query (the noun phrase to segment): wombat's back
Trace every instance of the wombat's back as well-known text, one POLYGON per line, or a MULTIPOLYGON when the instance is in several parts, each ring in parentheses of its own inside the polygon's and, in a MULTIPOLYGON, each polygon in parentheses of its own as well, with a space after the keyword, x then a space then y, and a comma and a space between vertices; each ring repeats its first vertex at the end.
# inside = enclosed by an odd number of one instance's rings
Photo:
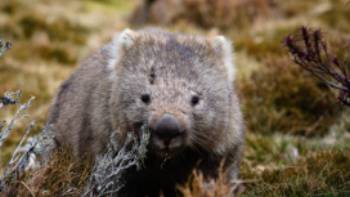
POLYGON ((75 154, 79 155, 83 153, 95 154, 103 148, 102 144, 107 140, 110 129, 108 102, 110 95, 110 84, 108 79, 109 73, 107 68, 108 62, 111 57, 110 49, 111 45, 106 45, 83 61, 78 69, 63 83, 59 89, 49 113, 48 123, 53 130, 55 135, 55 139, 58 145, 64 145, 72 148, 75 154))

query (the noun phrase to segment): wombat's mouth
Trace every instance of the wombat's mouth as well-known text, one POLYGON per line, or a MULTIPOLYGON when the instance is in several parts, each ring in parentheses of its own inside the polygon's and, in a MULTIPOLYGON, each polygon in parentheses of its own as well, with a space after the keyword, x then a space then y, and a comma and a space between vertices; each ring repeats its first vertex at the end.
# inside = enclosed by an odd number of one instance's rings
POLYGON ((161 149, 153 144, 152 143, 149 150, 152 155, 156 156, 156 157, 164 162, 171 159, 172 158, 176 157, 178 155, 182 153, 183 148, 167 148, 169 147, 163 148, 161 149))
POLYGON ((183 141, 182 139, 173 139, 171 143, 164 143, 164 141, 160 140, 158 137, 151 134, 150 143, 150 151, 152 152, 160 158, 170 158, 180 153, 181 153, 184 148, 183 141))
POLYGON ((184 135, 171 138, 172 139, 167 139, 161 138, 157 135, 155 133, 152 129, 148 127, 148 124, 144 122, 138 121, 133 124, 133 130, 139 141, 142 137, 146 129, 150 132, 150 138, 148 143, 148 147, 149 151, 160 158, 170 158, 175 155, 181 152, 181 151, 184 147, 185 136, 184 135))

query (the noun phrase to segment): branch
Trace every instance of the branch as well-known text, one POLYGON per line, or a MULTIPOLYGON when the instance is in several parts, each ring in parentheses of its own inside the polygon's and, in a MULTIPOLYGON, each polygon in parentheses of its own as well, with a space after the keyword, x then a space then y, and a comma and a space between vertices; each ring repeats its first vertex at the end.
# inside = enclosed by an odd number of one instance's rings
MULTIPOLYGON (((114 195, 120 191, 124 186, 124 176, 126 171, 134 167, 138 170, 142 168, 144 160, 146 156, 147 150, 147 146, 149 142, 150 134, 145 123, 141 130, 141 139, 137 140, 134 132, 129 132, 123 145, 119 150, 115 150, 114 146, 112 146, 113 142, 112 141, 109 147, 107 153, 100 156, 97 159, 90 178, 89 183, 83 196, 109 196, 114 195)), ((110 139, 114 139, 113 135, 110 139)))
POLYGON ((3 143, 8 137, 13 130, 15 124, 17 120, 18 120, 23 117, 24 112, 30 107, 32 102, 34 99, 34 97, 31 97, 28 101, 27 103, 20 105, 19 109, 16 112, 14 116, 10 121, 8 125, 2 128, 0 134, 0 147, 1 147, 3 143))
POLYGON ((334 55, 329 52, 327 45, 323 39, 320 30, 313 31, 306 28, 307 27, 302 27, 299 34, 290 35, 285 38, 285 44, 289 51, 291 55, 294 62, 309 73, 317 78, 329 87, 338 91, 338 100, 347 106, 350 106, 350 79, 348 73, 348 69, 350 65, 346 65, 345 60, 341 61, 334 55))

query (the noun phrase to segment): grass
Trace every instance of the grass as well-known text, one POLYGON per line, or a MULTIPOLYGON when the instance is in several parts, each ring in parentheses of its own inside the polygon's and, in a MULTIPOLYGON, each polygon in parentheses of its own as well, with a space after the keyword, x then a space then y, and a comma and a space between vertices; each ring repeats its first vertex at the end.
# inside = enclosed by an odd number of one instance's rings
POLYGON ((350 174, 346 167, 350 164, 350 151, 340 151, 335 149, 331 149, 326 151, 319 151, 311 153, 294 164, 281 168, 268 168, 257 174, 252 174, 249 170, 246 173, 243 169, 242 175, 250 178, 256 180, 256 181, 246 186, 248 191, 241 196, 349 196, 350 178, 350 174))
MULTIPOLYGON (((282 43, 284 37, 294 32, 301 24, 321 28, 330 44, 340 54, 348 53, 339 46, 349 39, 350 28, 349 15, 350 3, 346 0, 325 1, 321 0, 300 1, 286 0, 276 0, 274 5, 269 5, 264 13, 256 12, 252 13, 238 12, 231 16, 230 21, 245 20, 228 24, 224 21, 217 25, 213 19, 202 18, 210 16, 202 12, 172 21, 164 26, 174 31, 181 31, 206 33, 212 28, 232 39, 236 48, 237 76, 237 84, 247 125, 247 137, 245 153, 241 168, 241 178, 244 183, 240 196, 349 196, 350 186, 350 151, 350 112, 337 103, 335 95, 316 80, 292 63, 282 43)), ((132 1, 111 0, 97 1, 55 1, 34 0, 28 1, 15 0, 0 2, 0 35, 13 41, 13 48, 0 59, 0 93, 10 90, 22 89, 24 101, 31 96, 37 97, 29 113, 33 119, 37 119, 37 133, 42 127, 46 119, 48 107, 58 86, 73 70, 79 60, 111 38, 114 32, 129 26, 128 16, 136 6, 132 1)), ((56 190, 66 187, 78 188, 72 195, 77 194, 87 171, 68 156, 62 156, 66 159, 61 163, 54 159, 47 168, 40 170, 31 177, 27 177, 27 185, 21 184, 17 186, 28 193, 27 188, 39 196, 46 196, 38 191, 44 188, 57 195, 56 190), (53 175, 48 179, 42 178, 48 174, 53 175), (35 182, 35 177, 40 177, 41 181, 35 182), (59 180, 70 180, 63 183, 56 182, 59 180)), ((20 139, 24 127, 30 119, 26 118, 16 129, 0 152, 0 169, 7 163, 11 153, 20 139)), ((197 173, 190 187, 184 188, 185 196, 195 196, 201 188, 201 175, 197 173)), ((16 106, 1 109, 0 120, 8 120, 14 113, 16 106)), ((220 13, 213 18, 220 21, 220 13)), ((227 190, 223 183, 221 191, 227 190)), ((253 10, 259 8, 252 4, 253 10)))
POLYGON ((73 156, 70 151, 66 150, 58 150, 51 156, 50 160, 46 166, 37 170, 32 173, 25 175, 20 182, 13 182, 4 194, 6 196, 44 196, 77 196, 84 192, 84 187, 89 178, 91 166, 88 161, 82 162, 73 156))

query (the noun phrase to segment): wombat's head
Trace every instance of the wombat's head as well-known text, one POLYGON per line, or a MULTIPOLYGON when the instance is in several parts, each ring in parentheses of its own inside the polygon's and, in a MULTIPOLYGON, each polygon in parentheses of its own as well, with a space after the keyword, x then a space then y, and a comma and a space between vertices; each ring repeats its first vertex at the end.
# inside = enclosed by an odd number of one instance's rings
POLYGON ((232 86, 234 71, 232 56, 231 44, 222 36, 205 37, 184 35, 169 33, 157 30, 139 31, 126 30, 116 36, 113 43, 113 49, 116 57, 110 62, 111 76, 113 82, 112 95, 112 111, 118 120, 119 126, 128 131, 132 130, 139 131, 141 126, 146 122, 151 132, 151 150, 160 153, 174 153, 187 148, 195 150, 208 150, 212 151, 218 146, 228 126, 231 101, 233 92, 232 86))

